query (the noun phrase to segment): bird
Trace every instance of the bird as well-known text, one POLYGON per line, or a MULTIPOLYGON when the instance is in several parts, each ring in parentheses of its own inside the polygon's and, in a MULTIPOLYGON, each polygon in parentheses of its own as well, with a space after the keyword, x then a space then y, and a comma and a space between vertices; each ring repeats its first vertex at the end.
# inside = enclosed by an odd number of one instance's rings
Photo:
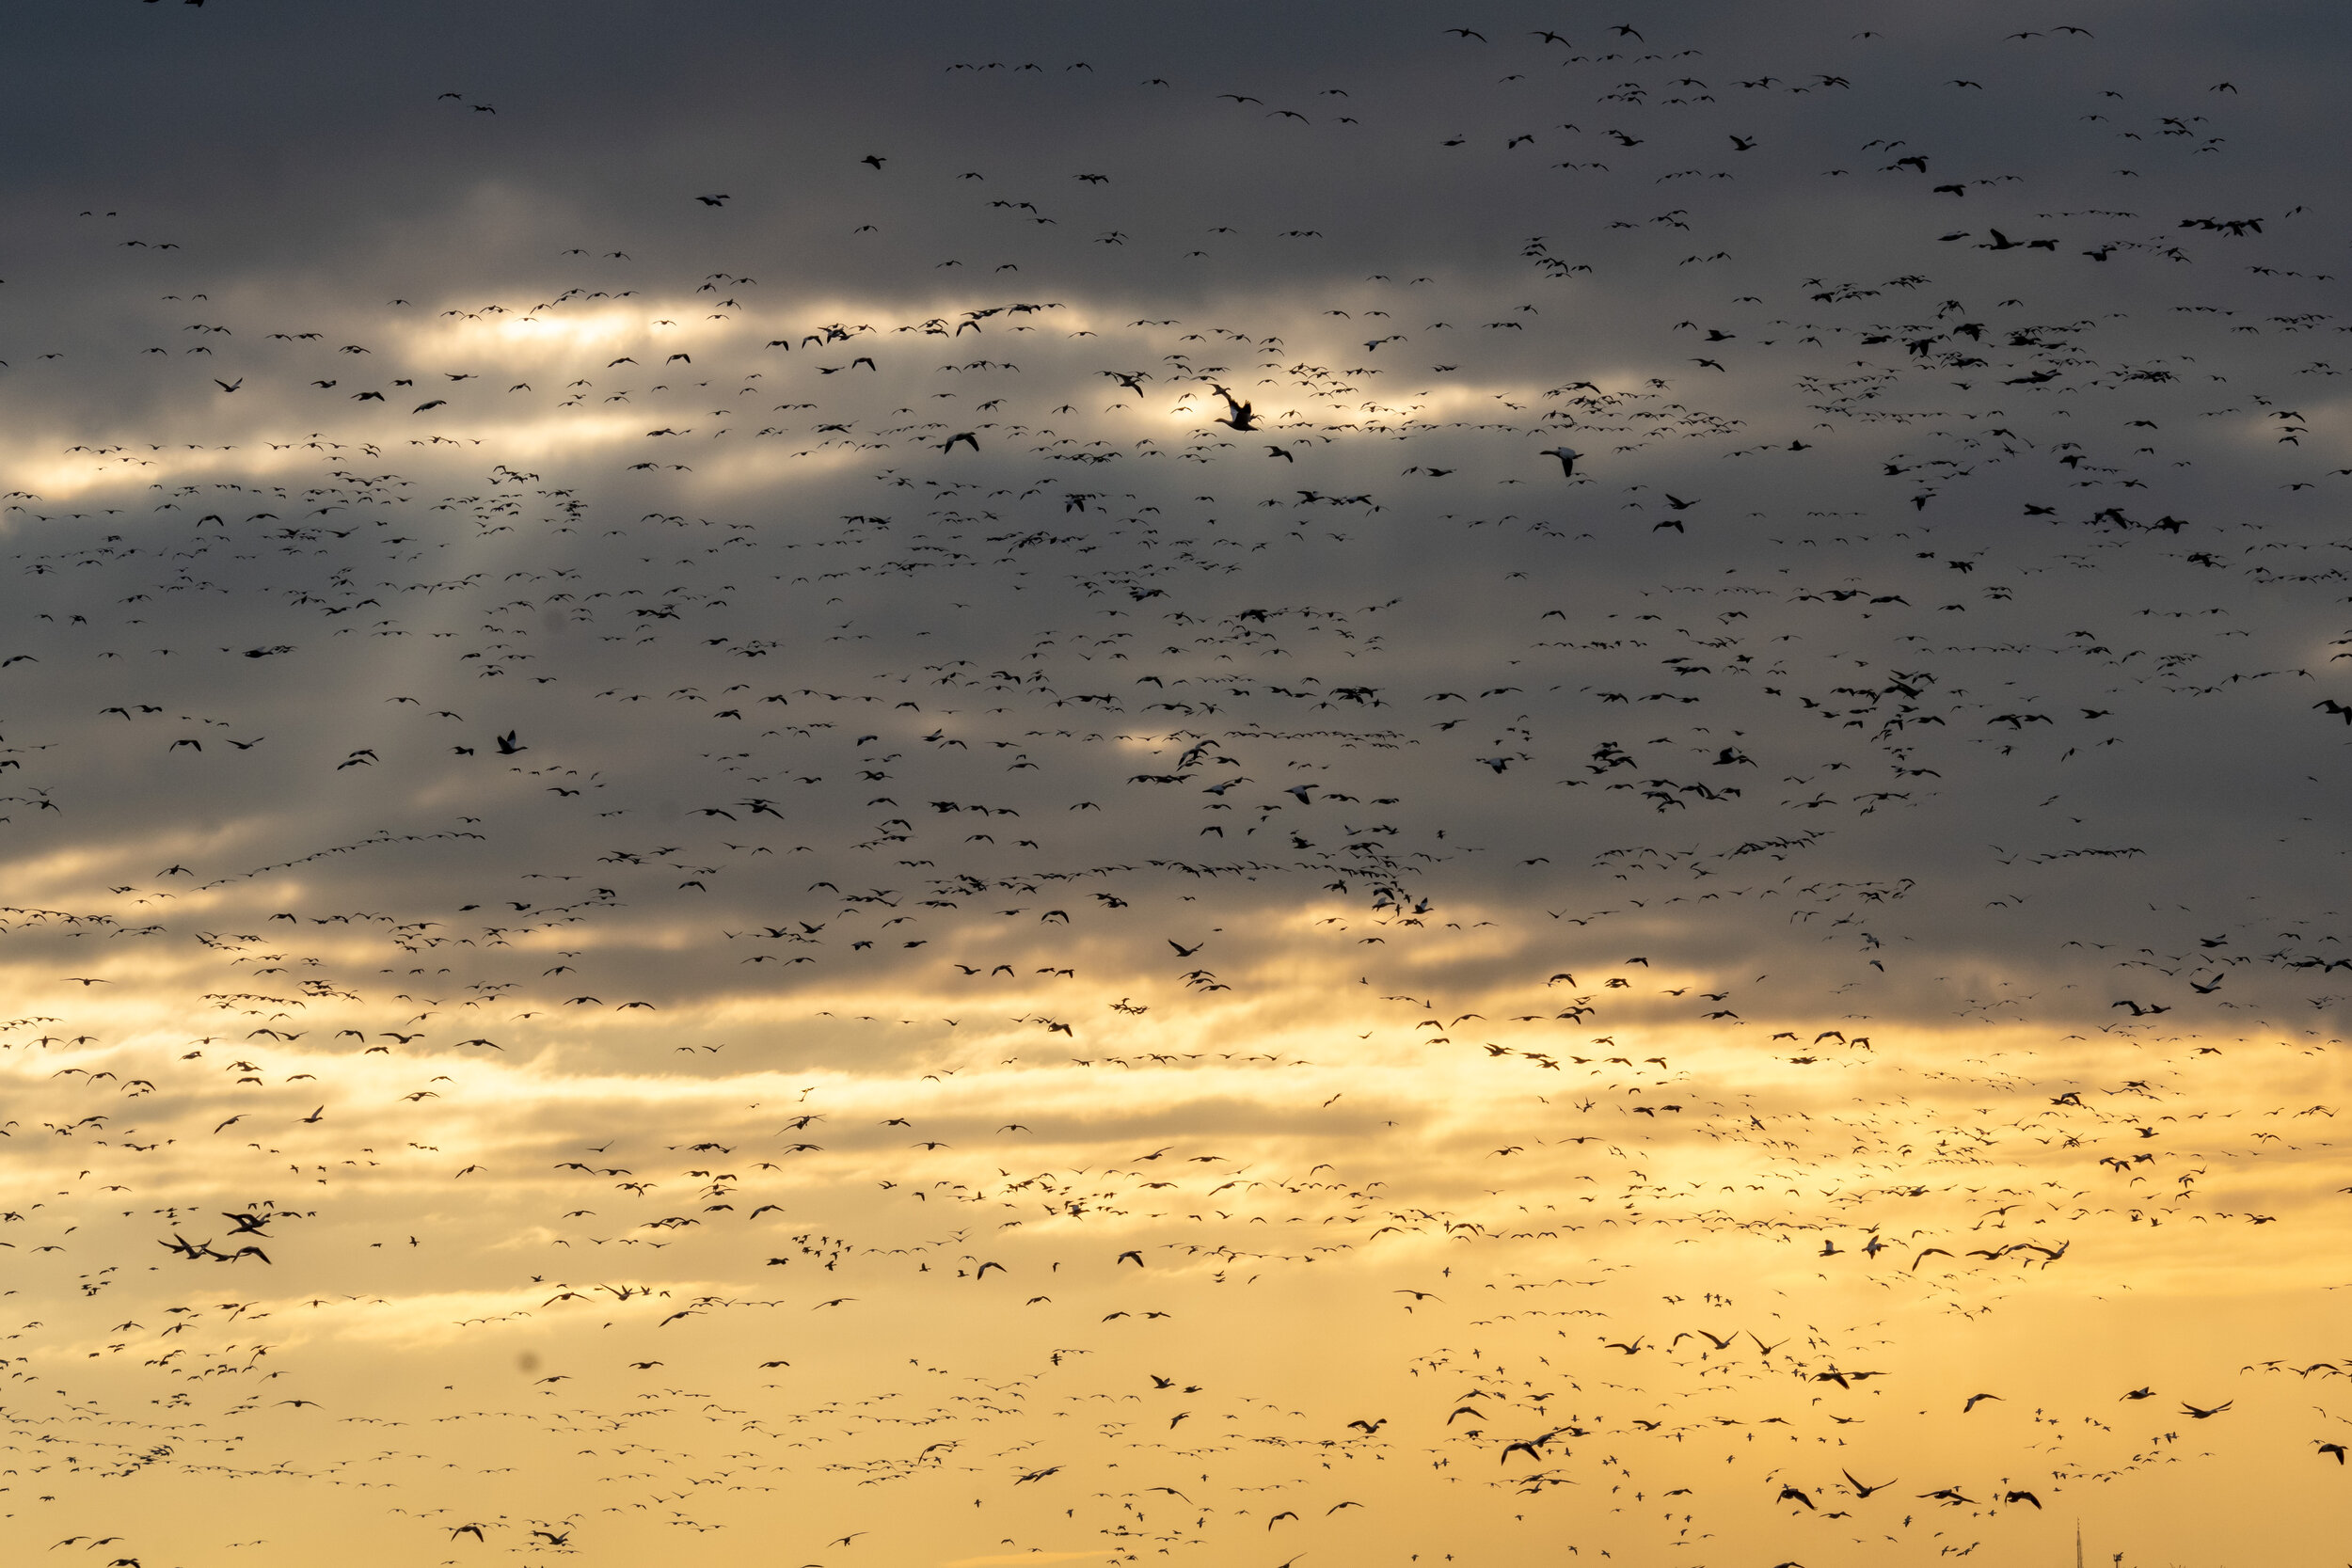
POLYGON ((1865 1485, 1848 1470, 1841 1469, 1841 1473, 1854 1491, 1857 1497, 1866 1500, 1875 1492, 1886 1489, 1899 1482, 1899 1477, 1886 1482, 1865 1485))
POLYGON ((1565 445, 1544 450, 1541 455, 1554 456, 1560 460, 1564 477, 1574 478, 1574 463, 1584 454, 1565 445))
POLYGON ((1250 403, 1238 401, 1220 385, 1212 388, 1225 403, 1229 411, 1226 416, 1214 419, 1212 422, 1227 425, 1237 433, 1255 430, 1257 417, 1250 403))

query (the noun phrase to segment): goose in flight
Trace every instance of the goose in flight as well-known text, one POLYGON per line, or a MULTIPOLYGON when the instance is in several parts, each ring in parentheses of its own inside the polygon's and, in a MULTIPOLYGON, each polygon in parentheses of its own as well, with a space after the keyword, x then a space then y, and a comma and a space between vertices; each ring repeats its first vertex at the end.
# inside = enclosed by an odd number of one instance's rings
POLYGON ((1230 411, 1228 417, 1214 420, 1213 422, 1223 424, 1238 432, 1248 432, 1256 429, 1256 418, 1252 404, 1236 401, 1225 388, 1213 385, 1213 388, 1226 403, 1230 411))

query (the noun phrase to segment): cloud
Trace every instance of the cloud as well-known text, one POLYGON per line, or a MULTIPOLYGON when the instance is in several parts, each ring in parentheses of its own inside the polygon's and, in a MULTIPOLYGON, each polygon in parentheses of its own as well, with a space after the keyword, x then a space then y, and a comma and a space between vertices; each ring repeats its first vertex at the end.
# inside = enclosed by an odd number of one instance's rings
POLYGON ((1118 11, 769 15, 588 3, 555 15, 436 7, 326 20, 198 6, 31 24, 10 175, 0 665, 1 1052, 21 1481, 68 1529, 373 1562, 448 1544, 709 1558, 747 1531, 814 1561, 834 1539, 967 1564, 1074 1560, 1049 1545, 1510 1555, 1600 1482, 1673 1497, 1681 1521, 1581 1513, 1583 1544, 1646 1560, 1692 1528, 1785 1558, 1790 1511, 1886 1522, 1876 1476, 2040 1476, 1937 1499, 1939 1528, 2011 1555, 2063 1486, 2179 1556, 2223 1527, 2181 1510, 2174 1461, 2265 1500, 2281 1542, 2333 1539, 2265 1442, 2320 1371, 2344 1006, 2336 816, 2344 400, 2331 393, 2338 224, 2312 192, 2334 58, 2321 33, 2211 8, 2008 25, 1963 13, 1847 24, 1708 5, 1615 25, 1304 7, 1141 27, 1118 11), (2145 1386, 2211 1409, 2197 1454, 2121 1422, 2145 1386), (1745 1455, 1826 1451, 1869 1424, 1864 1481, 1745 1455), (291 1473, 316 1506, 253 1524, 262 1478, 291 1473), (134 1505, 94 1482, 143 1469, 175 1500, 134 1505))

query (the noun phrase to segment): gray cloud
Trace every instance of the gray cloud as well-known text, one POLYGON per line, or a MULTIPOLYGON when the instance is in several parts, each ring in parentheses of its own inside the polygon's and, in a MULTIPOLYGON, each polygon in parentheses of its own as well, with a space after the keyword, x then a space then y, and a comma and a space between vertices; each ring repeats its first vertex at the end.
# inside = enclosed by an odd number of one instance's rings
MULTIPOLYGON (((50 1501, 0 1528, 140 1531, 126 1551, 215 1553, 253 1534, 249 1478, 199 1505, 117 1503, 100 1472, 188 1479, 291 1465, 397 1491, 271 1528, 271 1551, 412 1554, 419 1543, 619 1552, 773 1523, 766 1505, 681 1488, 787 1465, 834 1536, 872 1528, 906 1561, 1090 1554, 1098 1543, 1373 1550, 1318 1465, 1393 1465, 1378 1544, 1515 1553, 1568 1481, 1673 1494, 1685 1518, 1585 1520, 1585 1543, 1650 1560, 1696 1520, 1743 1551, 1861 1562, 1834 1524, 1901 1513, 1803 1458, 1727 1482, 1711 1444, 1785 1418, 1875 1475, 1976 1478, 1902 1505, 2010 1556, 2067 1488, 2130 1545, 2225 1545, 2116 1422, 2123 1388, 2244 1408, 2199 1422, 2201 1485, 2287 1475, 2342 1424, 2273 1373, 2325 1362, 2328 1142, 2340 1072, 2343 684, 2341 221, 2318 178, 2342 44, 2332 11, 2095 6, 2047 15, 1699 7, 1572 24, 1524 7, 1455 20, 1409 7, 834 13, 580 5, 309 10, 215 2, 35 17, 19 37, 0 358, 8 578, 0 752, 12 1133, 26 1363, 69 1402, 15 1428, 50 1501), (1449 1379, 1513 1402, 1464 1430, 1423 1396, 1449 1379), (1078 1440, 1013 1405, 1107 1416, 1078 1440), (2039 1449, 2038 1402, 2085 1452, 2039 1449), (1761 1336, 1702 1354, 1694 1323, 1761 1336)), ((2291 1545, 2327 1528, 2300 1486, 2269 1500, 2291 1545)))

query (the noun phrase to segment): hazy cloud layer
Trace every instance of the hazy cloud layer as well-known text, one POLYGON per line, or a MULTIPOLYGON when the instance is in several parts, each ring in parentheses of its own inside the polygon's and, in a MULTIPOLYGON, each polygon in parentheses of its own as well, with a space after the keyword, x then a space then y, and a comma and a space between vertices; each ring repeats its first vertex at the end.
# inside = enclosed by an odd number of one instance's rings
POLYGON ((309 8, 216 1, 58 9, 17 21, 0 286, 6 591, 0 691, 9 1354, 0 1541, 160 1565, 780 1556, 826 1567, 1173 1559, 1872 1563, 2090 1550, 2163 1560, 2265 1560, 2329 1562, 2344 1498, 2341 1311, 2345 681, 2344 218, 2330 191, 2343 23, 2323 8, 1687 8, 1438 16, 1421 7, 808 10, 611 5, 309 8))

